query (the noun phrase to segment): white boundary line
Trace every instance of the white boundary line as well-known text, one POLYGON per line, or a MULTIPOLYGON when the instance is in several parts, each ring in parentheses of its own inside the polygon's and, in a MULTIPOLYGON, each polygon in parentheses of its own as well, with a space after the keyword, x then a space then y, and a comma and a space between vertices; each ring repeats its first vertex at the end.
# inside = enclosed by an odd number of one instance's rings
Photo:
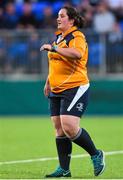
MULTIPOLYGON (((47 161, 56 160, 59 158, 55 157, 47 157, 45 158, 38 158, 34 159, 20 160, 8 161, 0 162, 0 165, 4 165, 15 164, 30 163, 32 162, 47 161)), ((106 156, 111 155, 123 154, 123 150, 119 150, 121 151, 117 151, 105 152, 105 155, 108 155, 106 156)), ((73 155, 72 158, 82 158, 90 156, 87 154, 80 154, 82 155, 79 154, 77 155, 73 155)))

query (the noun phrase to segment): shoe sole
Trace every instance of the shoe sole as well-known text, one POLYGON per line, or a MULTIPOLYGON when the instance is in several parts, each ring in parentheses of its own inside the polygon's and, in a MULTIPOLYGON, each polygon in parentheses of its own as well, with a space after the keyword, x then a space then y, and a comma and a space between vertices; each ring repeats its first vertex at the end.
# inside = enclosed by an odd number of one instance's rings
POLYGON ((69 172, 65 174, 64 174, 61 176, 49 176, 51 175, 47 176, 46 174, 45 178, 71 178, 71 173, 69 172))
POLYGON ((103 166, 104 164, 103 168, 98 175, 95 176, 98 176, 100 175, 104 172, 105 168, 105 155, 104 151, 102 151, 103 155, 103 166))
POLYGON ((44 178, 46 179, 51 178, 52 179, 65 178, 71 178, 73 176, 64 176, 54 177, 48 176, 50 177, 45 176, 44 178))

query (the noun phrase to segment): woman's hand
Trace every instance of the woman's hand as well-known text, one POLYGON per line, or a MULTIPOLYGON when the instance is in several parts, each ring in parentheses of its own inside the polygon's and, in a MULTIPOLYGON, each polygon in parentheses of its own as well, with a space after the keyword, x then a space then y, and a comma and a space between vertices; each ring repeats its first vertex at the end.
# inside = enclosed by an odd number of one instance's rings
POLYGON ((40 51, 44 50, 51 51, 52 50, 52 46, 49 44, 45 44, 41 46, 40 51))
POLYGON ((44 87, 44 95, 47 96, 49 95, 50 91, 51 91, 49 82, 46 82, 45 86, 44 87))

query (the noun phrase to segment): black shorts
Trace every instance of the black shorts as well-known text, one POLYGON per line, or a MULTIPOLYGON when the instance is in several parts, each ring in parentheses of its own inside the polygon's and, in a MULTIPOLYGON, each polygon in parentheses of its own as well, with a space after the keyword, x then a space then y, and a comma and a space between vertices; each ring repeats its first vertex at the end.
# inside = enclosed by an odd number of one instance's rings
POLYGON ((60 93, 55 94, 57 93, 50 92, 49 96, 50 102, 50 108, 51 116, 67 115, 71 115, 75 116, 80 117, 82 116, 87 106, 88 102, 89 88, 89 84, 85 85, 84 85, 70 89, 64 91, 60 93))

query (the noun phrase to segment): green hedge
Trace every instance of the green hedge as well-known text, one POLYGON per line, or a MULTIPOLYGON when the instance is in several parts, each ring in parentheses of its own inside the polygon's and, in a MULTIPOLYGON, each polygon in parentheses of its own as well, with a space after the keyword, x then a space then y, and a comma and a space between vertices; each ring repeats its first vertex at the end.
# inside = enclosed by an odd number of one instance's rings
MULTIPOLYGON (((16 82, 8 81, 0 81, 0 115, 45 115, 49 114, 49 108, 48 101, 46 97, 44 97, 43 92, 44 82, 39 81, 35 82, 31 81, 16 82)), ((102 115, 107 114, 114 114, 119 115, 123 114, 123 81, 92 81, 91 83, 90 100, 89 105, 87 109, 86 114, 98 114, 102 115)))

